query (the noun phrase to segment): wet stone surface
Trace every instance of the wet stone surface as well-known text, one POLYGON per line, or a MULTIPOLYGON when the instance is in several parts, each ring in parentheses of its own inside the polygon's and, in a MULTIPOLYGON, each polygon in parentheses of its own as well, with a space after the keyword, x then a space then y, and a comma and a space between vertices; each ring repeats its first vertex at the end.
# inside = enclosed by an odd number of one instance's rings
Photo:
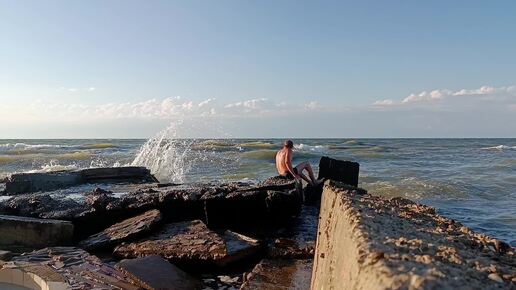
POLYGON ((254 268, 252 272, 247 275, 246 279, 241 288, 249 290, 253 289, 260 290, 281 290, 294 289, 299 290, 310 289, 310 283, 312 268, 312 260, 278 259, 271 260, 269 259, 264 259, 254 268))
POLYGON ((120 257, 127 258, 132 258, 151 255, 159 255, 169 260, 177 262, 193 262, 197 263, 218 260, 224 258, 227 254, 226 248, 223 239, 216 233, 208 229, 202 221, 196 220, 184 222, 174 223, 165 225, 161 231, 145 239, 144 241, 121 245, 115 248, 114 254, 120 257))
POLYGON ((69 285, 69 289, 119 289, 136 290, 140 288, 128 282, 129 280, 128 276, 109 265, 104 263, 98 258, 80 249, 72 247, 53 247, 51 248, 46 248, 19 256, 13 258, 11 263, 15 265, 44 265, 48 266, 58 274, 62 276, 69 285))
POLYGON ((88 238, 79 243, 79 247, 89 250, 97 250, 112 247, 123 242, 126 242, 141 236, 150 231, 161 221, 161 214, 159 210, 151 210, 140 215, 133 217, 111 226, 103 231, 88 238))
POLYGON ((134 284, 146 289, 153 290, 192 290, 201 289, 201 282, 170 263, 159 256, 150 256, 146 257, 120 261, 115 267, 127 275, 134 284))

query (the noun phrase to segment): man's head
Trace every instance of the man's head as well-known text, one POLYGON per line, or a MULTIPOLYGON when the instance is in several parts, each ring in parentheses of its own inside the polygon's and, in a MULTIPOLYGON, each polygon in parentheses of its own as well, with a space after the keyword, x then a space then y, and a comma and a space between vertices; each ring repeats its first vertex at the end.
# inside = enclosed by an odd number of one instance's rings
POLYGON ((285 140, 284 143, 284 148, 287 148, 292 149, 293 147, 293 142, 290 140, 285 140))

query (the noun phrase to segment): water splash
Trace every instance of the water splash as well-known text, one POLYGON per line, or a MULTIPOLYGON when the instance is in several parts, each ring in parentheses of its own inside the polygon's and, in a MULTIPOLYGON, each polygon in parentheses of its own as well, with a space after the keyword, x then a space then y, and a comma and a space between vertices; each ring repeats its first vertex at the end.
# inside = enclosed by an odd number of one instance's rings
MULTIPOLYGON (((207 142, 215 142, 211 140, 200 139, 199 137, 192 138, 191 136, 201 136, 206 132, 215 132, 221 129, 213 128, 214 124, 206 122, 187 123, 183 120, 178 120, 173 122, 165 129, 160 132, 154 137, 149 139, 140 149, 136 157, 132 163, 133 166, 144 166, 150 169, 153 174, 162 182, 168 182, 183 183, 194 180, 198 181, 203 179, 203 176, 209 175, 213 176, 213 172, 205 172, 208 170, 215 171, 223 175, 233 164, 238 163, 238 159, 229 155, 223 156, 212 150, 203 146, 207 142), (184 136, 189 136, 189 138, 184 138, 184 136)), ((217 139, 216 142, 221 146, 231 146, 232 143, 227 139, 217 139)), ((227 134, 219 134, 225 136, 227 134)))

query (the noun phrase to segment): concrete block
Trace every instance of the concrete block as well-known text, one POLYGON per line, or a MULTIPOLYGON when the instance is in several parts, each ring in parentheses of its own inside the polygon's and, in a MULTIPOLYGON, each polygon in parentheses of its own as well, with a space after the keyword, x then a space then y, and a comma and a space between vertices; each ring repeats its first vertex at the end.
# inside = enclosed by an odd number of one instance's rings
POLYGON ((325 156, 320 159, 318 179, 322 178, 342 182, 346 184, 354 186, 358 186, 359 170, 359 163, 355 162, 339 160, 330 158, 325 156))
POLYGON ((60 245, 66 245, 70 243, 73 235, 73 224, 67 221, 46 219, 42 219, 14 216, 0 215, 0 248, 11 250, 30 249, 37 249, 49 246, 60 245))

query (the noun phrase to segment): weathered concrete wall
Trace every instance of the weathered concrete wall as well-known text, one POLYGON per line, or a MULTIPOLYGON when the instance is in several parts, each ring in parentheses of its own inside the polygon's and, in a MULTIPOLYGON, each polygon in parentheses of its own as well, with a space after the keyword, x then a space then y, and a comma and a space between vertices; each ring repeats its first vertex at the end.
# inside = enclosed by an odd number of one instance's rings
POLYGON ((71 222, 58 220, 32 218, 12 216, 0 215, 0 248, 17 251, 29 249, 37 249, 49 246, 62 245, 70 245, 73 234, 73 226, 71 222))
POLYGON ((150 172, 150 170, 144 167, 110 167, 108 168, 95 168, 72 171, 46 172, 44 173, 24 173, 14 174, 7 178, 5 185, 5 193, 11 194, 27 193, 41 191, 48 191, 76 185, 84 183, 105 182, 130 181, 135 183, 144 182, 157 182, 157 180, 150 172))
POLYGON ((473 232, 459 223, 436 214, 433 208, 417 204, 402 198, 386 199, 368 194, 361 190, 331 181, 326 181, 323 193, 311 286, 311 289, 437 289, 514 289, 516 285, 516 261, 514 250, 505 243, 473 232))

